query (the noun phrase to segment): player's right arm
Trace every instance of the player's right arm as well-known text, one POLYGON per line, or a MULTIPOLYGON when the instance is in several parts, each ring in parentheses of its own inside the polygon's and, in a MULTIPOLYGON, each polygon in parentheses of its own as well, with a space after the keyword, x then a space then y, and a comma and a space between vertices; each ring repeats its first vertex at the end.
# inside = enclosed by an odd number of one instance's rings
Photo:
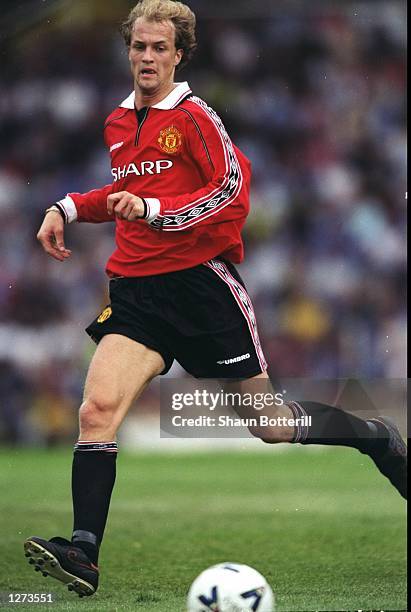
POLYGON ((71 255, 71 251, 64 246, 64 225, 76 220, 85 222, 98 223, 116 220, 115 216, 107 211, 107 198, 112 190, 112 183, 102 188, 93 190, 84 194, 76 193, 69 194, 46 211, 45 217, 38 233, 37 237, 46 253, 59 261, 63 261, 71 255))
POLYGON ((108 212, 107 207, 107 197, 113 192, 113 184, 109 184, 101 188, 92 190, 85 193, 70 193, 64 198, 57 203, 63 214, 66 223, 70 223, 74 221, 94 223, 101 223, 115 220, 114 214, 108 212))
POLYGON ((64 240, 64 221, 58 209, 49 209, 46 213, 42 224, 37 235, 37 237, 46 253, 58 261, 64 261, 71 255, 71 251, 65 247, 64 240))

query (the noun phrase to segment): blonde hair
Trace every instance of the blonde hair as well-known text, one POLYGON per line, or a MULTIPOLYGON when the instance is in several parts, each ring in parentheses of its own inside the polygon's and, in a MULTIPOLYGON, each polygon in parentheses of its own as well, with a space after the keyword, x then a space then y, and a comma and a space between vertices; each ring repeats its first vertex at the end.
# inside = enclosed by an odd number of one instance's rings
POLYGON ((189 7, 181 2, 172 0, 140 0, 130 12, 127 18, 120 26, 120 31, 128 47, 130 46, 132 30, 136 19, 143 17, 148 20, 157 22, 166 21, 170 21, 174 24, 175 30, 175 46, 177 50, 183 49, 183 56, 181 61, 177 68, 181 68, 187 64, 191 58, 197 46, 196 42, 195 33, 196 17, 189 7))

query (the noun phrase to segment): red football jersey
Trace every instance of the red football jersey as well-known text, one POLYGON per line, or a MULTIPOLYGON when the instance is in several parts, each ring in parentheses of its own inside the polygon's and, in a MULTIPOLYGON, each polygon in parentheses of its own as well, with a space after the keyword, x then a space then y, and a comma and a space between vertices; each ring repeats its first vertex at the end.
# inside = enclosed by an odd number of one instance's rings
POLYGON ((134 103, 134 92, 107 118, 104 131, 105 141, 111 156, 113 184, 82 194, 72 192, 59 202, 65 212, 67 221, 98 222, 116 221, 116 249, 109 259, 106 269, 109 275, 142 276, 165 273, 195 266, 220 255, 235 263, 241 262, 243 257, 243 245, 240 233, 249 210, 250 162, 231 141, 220 118, 203 100, 193 96, 187 83, 180 83, 166 98, 154 106, 136 111, 134 103), (134 221, 120 220, 107 213, 107 195, 125 190, 145 199, 148 211, 147 218, 134 221))

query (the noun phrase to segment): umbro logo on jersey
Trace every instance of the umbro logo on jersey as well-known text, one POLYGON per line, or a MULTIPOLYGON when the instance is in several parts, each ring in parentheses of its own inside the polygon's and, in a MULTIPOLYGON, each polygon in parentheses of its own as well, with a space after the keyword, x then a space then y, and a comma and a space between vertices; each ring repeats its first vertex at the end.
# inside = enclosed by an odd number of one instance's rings
POLYGON ((117 143, 116 143, 111 146, 109 150, 110 152, 110 153, 114 150, 115 150, 123 145, 125 143, 122 141, 117 143))
POLYGON ((138 176, 142 176, 146 174, 154 175, 155 174, 159 174, 163 171, 172 167, 174 163, 170 160, 159 160, 155 161, 143 161, 139 164, 132 163, 118 167, 112 168, 111 172, 114 178, 114 182, 131 174, 134 174, 138 176))
POLYGON ((217 361, 217 364, 222 365, 227 365, 239 362, 250 358, 250 355, 251 354, 247 353, 233 358, 217 361))

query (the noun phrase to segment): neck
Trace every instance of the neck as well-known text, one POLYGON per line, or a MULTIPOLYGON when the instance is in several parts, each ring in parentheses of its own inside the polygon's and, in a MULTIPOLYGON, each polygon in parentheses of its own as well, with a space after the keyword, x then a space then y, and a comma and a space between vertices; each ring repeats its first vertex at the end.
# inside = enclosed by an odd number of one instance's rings
POLYGON ((175 88, 176 86, 173 82, 169 87, 164 90, 155 92, 145 92, 136 86, 135 87, 135 105, 138 111, 139 110, 144 107, 149 107, 154 105, 158 103, 168 96, 175 88))

